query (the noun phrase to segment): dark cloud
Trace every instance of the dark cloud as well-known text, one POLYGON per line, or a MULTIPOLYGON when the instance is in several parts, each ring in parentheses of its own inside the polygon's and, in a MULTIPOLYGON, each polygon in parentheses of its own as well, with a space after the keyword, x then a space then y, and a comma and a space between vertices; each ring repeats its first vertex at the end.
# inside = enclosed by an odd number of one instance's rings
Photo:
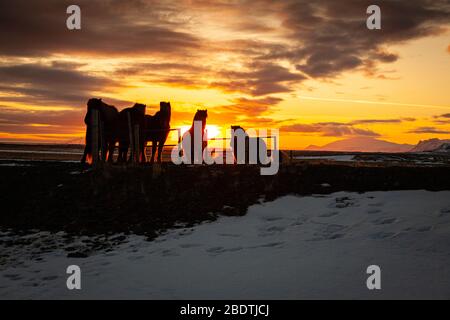
POLYGON ((384 124, 389 123, 400 123, 403 121, 400 119, 363 119, 361 120, 356 120, 351 122, 350 124, 356 125, 359 124, 376 124, 380 123, 384 124))
POLYGON ((21 110, 2 105, 0 105, 0 132, 5 132, 17 134, 36 134, 71 133, 83 130, 83 124, 84 110, 47 111, 49 110, 41 111, 21 110))
POLYGON ((447 0, 433 1, 423 0, 401 1, 383 1, 380 5, 382 13, 382 30, 371 31, 366 28, 366 9, 373 1, 357 0, 337 1, 327 0, 318 2, 302 1, 283 1, 284 5, 279 13, 283 18, 283 26, 289 30, 291 39, 297 45, 292 45, 284 51, 280 51, 270 54, 267 58, 285 58, 296 64, 298 69, 313 77, 333 77, 345 71, 357 69, 367 69, 369 74, 374 74, 379 63, 388 63, 398 60, 397 54, 384 51, 384 46, 439 33, 443 31, 442 25, 450 21, 450 4, 447 0))
POLYGON ((269 111, 273 111, 273 107, 282 101, 282 99, 275 97, 269 97, 271 96, 259 99, 250 99, 242 97, 240 98, 234 99, 232 104, 224 106, 219 108, 215 108, 216 110, 231 113, 236 114, 236 116, 243 116, 250 117, 259 116, 269 111))
POLYGON ((415 119, 411 118, 406 119, 360 119, 347 122, 322 122, 310 124, 295 124, 282 126, 281 130, 286 132, 303 133, 317 133, 323 136, 374 136, 372 137, 380 136, 379 134, 371 130, 357 127, 359 125, 386 124, 399 124, 405 121, 414 121, 415 119))
POLYGON ((181 74, 186 74, 191 75, 194 73, 199 74, 203 74, 211 71, 211 70, 201 65, 195 65, 187 63, 183 63, 169 62, 165 63, 147 62, 141 62, 139 63, 134 63, 130 64, 122 65, 114 71, 114 74, 121 76, 151 76, 154 78, 163 76, 167 76, 167 72, 174 73, 178 76, 181 74))
POLYGON ((47 65, 36 63, 29 63, 18 65, 6 65, 0 66, 0 92, 11 94, 15 96, 8 96, 0 97, 0 100, 12 102, 19 102, 23 104, 50 106, 48 105, 69 106, 78 107, 85 104, 88 98, 91 97, 93 92, 104 90, 107 87, 120 86, 110 79, 89 74, 76 69, 73 69, 74 65, 59 63, 54 63, 47 65))
POLYGON ((301 64, 296 66, 297 69, 315 78, 320 77, 332 76, 336 74, 340 73, 346 70, 353 69, 363 64, 362 60, 356 56, 345 54, 341 54, 337 53, 337 58, 336 53, 329 48, 325 48, 322 50, 314 53, 309 56, 305 64, 301 64))
MULTIPOLYGON (((168 55, 185 54, 191 49, 197 49, 201 46, 195 35, 173 30, 181 21, 168 22, 167 15, 172 12, 169 5, 163 5, 154 1, 124 1, 114 0, 96 1, 80 0, 75 3, 80 6, 82 15, 82 29, 78 31, 71 31, 66 28, 66 9, 74 1, 56 0, 33 1, 19 0, 0 2, 0 53, 4 55, 23 56, 40 56, 58 53, 102 55, 158 54, 168 55)), ((173 14, 174 18, 183 13, 179 12, 173 14)))
POLYGON ((443 114, 434 116, 434 118, 433 122, 439 124, 449 124, 450 122, 450 113, 445 113, 447 114, 443 114))
POLYGON ((108 78, 90 74, 79 69, 85 65, 76 63, 69 63, 62 61, 54 61, 46 64, 38 63, 29 63, 17 65, 0 65, 0 91, 3 95, 0 98, 4 103, 20 103, 23 108, 16 108, 6 105, 0 105, 0 132, 6 132, 10 134, 22 134, 35 136, 39 134, 69 134, 82 131, 84 127, 83 120, 87 100, 91 97, 97 96, 97 92, 102 92, 106 102, 119 106, 131 105, 131 102, 122 101, 108 98, 106 94, 108 88, 114 88, 120 85, 108 78), (30 106, 45 107, 45 109, 33 108, 29 109, 30 106), (70 108, 60 112, 58 107, 70 108))
POLYGON ((319 134, 322 136, 332 136, 336 137, 343 136, 368 136, 375 137, 380 135, 373 131, 365 129, 356 128, 350 125, 339 123, 329 122, 327 123, 301 124, 295 124, 283 126, 279 129, 282 131, 294 133, 300 133, 319 134))
MULTIPOLYGON (((82 8, 82 31, 70 31, 65 27, 66 9, 72 2, 64 0, 27 1, 26 0, 0 1, 0 55, 19 56, 47 56, 57 54, 76 54, 114 56, 133 55, 159 57, 163 56, 167 61, 157 64, 148 64, 146 68, 123 68, 119 70, 123 75, 144 74, 150 70, 166 71, 170 76, 182 71, 192 76, 205 71, 203 65, 205 56, 218 51, 229 52, 239 59, 248 71, 232 72, 226 70, 208 70, 218 77, 209 86, 228 91, 238 91, 254 95, 261 95, 291 91, 293 86, 306 78, 302 73, 314 78, 334 77, 348 70, 365 69, 370 74, 374 74, 379 63, 388 63, 398 60, 398 55, 384 50, 385 45, 409 40, 440 32, 442 24, 449 21, 450 12, 448 0, 437 0, 385 1, 380 5, 382 9, 382 30, 370 31, 365 26, 367 6, 373 3, 365 0, 325 1, 288 0, 281 2, 266 0, 256 2, 240 1, 231 3, 220 1, 173 1, 139 0, 127 1, 113 0, 95 1, 81 0, 76 3, 82 8), (206 15, 215 18, 219 27, 221 22, 228 30, 239 30, 242 34, 256 32, 263 36, 258 38, 240 37, 228 40, 205 38, 191 27, 213 22, 200 20, 206 15), (271 27, 267 22, 270 18, 276 19, 282 23, 278 28, 271 27), (293 65, 291 70, 279 64, 283 60, 293 65), (190 58, 189 63, 179 63, 180 59, 190 58), (277 37, 269 37, 274 31, 278 32, 277 37), (251 8, 252 15, 247 15, 251 8)), ((194 85, 208 86, 198 79, 194 85)), ((189 83, 186 79, 178 81, 182 85, 189 83)))
POLYGON ((275 64, 265 63, 267 64, 252 64, 250 67, 253 71, 222 71, 217 74, 223 80, 210 83, 210 87, 217 88, 232 92, 234 91, 238 91, 250 94, 254 96, 258 96, 276 93, 288 92, 292 91, 291 84, 299 82, 307 78, 303 75, 297 72, 293 72, 286 68, 275 64))
POLYGON ((76 110, 54 111, 44 110, 46 111, 37 111, 33 110, 31 111, 27 110, 27 111, 20 110, 6 106, 0 105, 1 114, 0 117, 0 123, 9 123, 18 125, 37 124, 45 124, 55 126, 79 126, 80 122, 84 116, 84 110, 76 110))
POLYGON ((407 132, 409 133, 420 134, 450 134, 450 131, 437 128, 433 127, 420 127, 413 130, 407 132))

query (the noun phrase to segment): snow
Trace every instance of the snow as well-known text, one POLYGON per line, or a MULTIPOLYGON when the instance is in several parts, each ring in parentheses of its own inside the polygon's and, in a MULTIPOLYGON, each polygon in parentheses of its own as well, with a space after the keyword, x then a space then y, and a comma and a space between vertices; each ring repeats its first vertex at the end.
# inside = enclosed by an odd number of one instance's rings
MULTIPOLYGON (((83 259, 68 258, 61 248, 31 258, 32 251, 0 244, 0 252, 13 256, 15 263, 0 264, 0 298, 66 299, 97 298, 192 299, 322 299, 366 298, 370 299, 391 298, 450 298, 450 191, 433 192, 420 190, 358 193, 340 192, 329 195, 297 196, 286 196, 271 202, 257 204, 250 207, 247 215, 240 217, 221 217, 216 222, 203 223, 192 228, 173 229, 149 243, 139 236, 132 236, 109 252, 100 252, 83 259), (80 265, 82 273, 82 290, 66 290, 66 267, 72 264, 80 265), (381 267, 381 291, 371 291, 366 288, 366 268, 373 263, 381 267)), ((34 245, 39 245, 39 241, 61 241, 62 233, 55 235, 40 233, 34 245)), ((0 239, 15 237, 0 233, 0 239)))
POLYGON ((5 167, 27 167, 32 165, 29 164, 13 163, 0 163, 0 166, 5 167))
POLYGON ((436 138, 432 138, 434 139, 424 140, 419 142, 410 152, 414 152, 418 153, 423 152, 430 152, 435 151, 435 150, 440 148, 443 144, 450 143, 450 140, 441 140, 436 138))
POLYGON ((83 155, 83 152, 81 151, 76 152, 64 150, 60 151, 54 150, 22 150, 16 149, 18 150, 12 149, 0 149, 0 152, 11 153, 30 154, 46 154, 65 155, 83 155))
POLYGON ((1 164, 4 166, 31 166, 35 164, 47 163, 49 162, 68 163, 80 163, 80 161, 78 160, 46 160, 26 159, 1 159, 0 157, 1 164), (26 162, 29 164, 21 165, 16 162, 26 162), (12 162, 5 162, 7 161, 14 161, 12 162))

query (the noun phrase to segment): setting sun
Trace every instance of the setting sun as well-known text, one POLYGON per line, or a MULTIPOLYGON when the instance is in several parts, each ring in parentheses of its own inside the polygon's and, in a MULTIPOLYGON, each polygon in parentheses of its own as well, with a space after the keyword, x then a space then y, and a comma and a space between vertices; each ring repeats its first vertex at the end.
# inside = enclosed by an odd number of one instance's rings
MULTIPOLYGON (((219 137, 221 133, 219 126, 215 125, 208 125, 210 124, 206 125, 206 130, 208 139, 219 137)), ((188 131, 191 127, 191 125, 184 125, 179 127, 182 135, 188 131)))

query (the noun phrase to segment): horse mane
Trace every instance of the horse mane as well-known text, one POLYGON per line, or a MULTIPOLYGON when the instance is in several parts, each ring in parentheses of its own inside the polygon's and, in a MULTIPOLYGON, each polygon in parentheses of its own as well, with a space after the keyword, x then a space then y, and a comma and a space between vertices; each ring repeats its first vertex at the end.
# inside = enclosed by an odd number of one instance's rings
POLYGON ((193 121, 200 120, 204 121, 207 117, 207 111, 206 109, 204 110, 197 110, 197 112, 195 113, 193 121))
POLYGON ((115 106, 111 105, 108 104, 103 101, 102 98, 90 98, 87 103, 88 109, 93 108, 108 107, 115 108, 116 110, 115 106))
POLYGON ((87 105, 87 110, 84 121, 87 125, 88 124, 91 114, 92 110, 98 110, 101 116, 107 114, 113 114, 118 113, 118 111, 116 107, 112 105, 107 104, 103 102, 101 98, 92 98, 88 100, 87 105))

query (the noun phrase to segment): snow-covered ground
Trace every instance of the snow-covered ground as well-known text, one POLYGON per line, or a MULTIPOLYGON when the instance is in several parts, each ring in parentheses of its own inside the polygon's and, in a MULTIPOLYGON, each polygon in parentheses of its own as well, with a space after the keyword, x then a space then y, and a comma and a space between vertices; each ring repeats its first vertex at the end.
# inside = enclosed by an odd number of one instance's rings
POLYGON ((171 230, 150 243, 141 237, 132 236, 112 251, 94 254, 86 258, 66 258, 66 252, 56 249, 29 259, 30 253, 18 247, 5 247, 0 240, 0 250, 15 257, 15 262, 0 266, 0 298, 68 299, 87 298, 203 299, 243 299, 388 298, 450 298, 450 191, 439 192, 419 191, 392 191, 388 192, 351 193, 341 192, 324 196, 320 195, 304 197, 286 196, 271 202, 258 204, 249 208, 248 214, 242 217, 222 217, 215 222, 202 224, 192 228, 171 230), (82 290, 69 291, 66 287, 66 267, 72 264, 80 265, 82 273, 82 290), (366 286, 366 268, 373 263, 381 267, 381 290, 369 291, 366 286))

